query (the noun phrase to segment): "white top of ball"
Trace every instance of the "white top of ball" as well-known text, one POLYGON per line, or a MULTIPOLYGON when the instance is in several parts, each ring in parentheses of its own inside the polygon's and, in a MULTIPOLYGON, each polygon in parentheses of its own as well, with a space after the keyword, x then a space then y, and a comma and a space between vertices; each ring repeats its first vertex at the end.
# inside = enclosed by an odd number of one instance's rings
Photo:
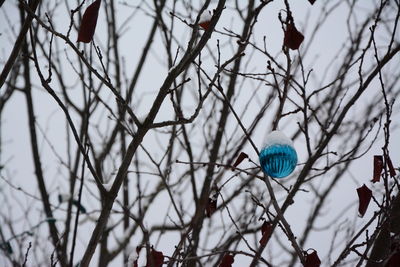
POLYGON ((266 141, 264 147, 267 147, 273 145, 278 145, 276 144, 283 145, 288 145, 293 147, 293 141, 287 137, 284 133, 278 130, 274 130, 276 131, 272 131, 266 138, 266 141))

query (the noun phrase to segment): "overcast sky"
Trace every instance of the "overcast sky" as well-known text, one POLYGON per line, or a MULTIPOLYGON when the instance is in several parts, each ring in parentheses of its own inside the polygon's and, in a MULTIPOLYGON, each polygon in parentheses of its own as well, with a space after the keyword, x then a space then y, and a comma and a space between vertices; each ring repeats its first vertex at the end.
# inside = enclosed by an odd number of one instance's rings
MULTIPOLYGON (((2 176, 7 178, 14 185, 35 196, 39 196, 36 183, 31 155, 25 98, 21 92, 16 92, 6 106, 1 116, 1 144, 0 165, 6 164, 7 169, 1 171, 2 176)), ((65 173, 60 166, 60 162, 43 136, 42 130, 61 156, 65 158, 65 123, 64 116, 57 105, 40 86, 35 77, 35 87, 33 91, 38 126, 39 144, 48 186, 52 201, 57 204, 57 194, 65 193, 65 173)), ((324 210, 325 214, 317 224, 322 228, 343 211, 342 222, 351 221, 357 216, 357 195, 355 189, 365 183, 369 186, 373 168, 372 161, 373 155, 382 153, 383 137, 382 133, 369 152, 355 162, 347 173, 348 179, 342 179, 333 192, 324 210)), ((346 25, 347 5, 341 4, 324 24, 324 29, 319 32, 303 62, 307 69, 313 68, 314 85, 318 86, 318 77, 322 76, 324 71, 341 50, 343 42, 348 38, 346 25)), ((136 11, 117 0, 118 20, 121 24, 132 12, 137 12, 134 18, 125 29, 125 33, 120 40, 121 53, 124 58, 127 76, 131 76, 140 55, 152 21, 143 10, 136 11)), ((133 110, 141 117, 147 114, 149 106, 168 71, 160 34, 158 34, 149 60, 146 64, 135 95, 139 100, 133 110)), ((283 34, 277 15, 280 10, 284 9, 283 1, 276 0, 261 13, 254 35, 257 42, 261 42, 265 35, 270 53, 279 55, 282 46, 283 34)), ((19 13, 13 1, 6 1, 0 10, 0 64, 4 64, 11 50, 15 37, 19 30, 19 13)), ((4 214, 8 213, 14 218, 24 216, 23 211, 29 206, 32 225, 41 220, 38 216, 41 203, 12 188, 1 179, 0 186, 2 194, 1 198, 7 198, 11 194, 19 199, 19 204, 12 203, 13 210, 8 210, 8 204, 0 204, 0 211, 4 214)), ((322 0, 311 6, 308 1, 291 1, 293 15, 298 29, 304 33, 306 45, 308 40, 311 26, 315 24, 321 12, 322 0)), ((292 227, 294 233, 303 231, 307 214, 302 209, 310 209, 313 199, 306 194, 299 193, 295 207, 288 209, 286 216, 292 227)), ((322 231, 311 236, 305 248, 316 248, 322 260, 328 252, 333 233, 329 231, 322 231)), ((399 118, 399 103, 394 106, 392 139, 389 147, 394 165, 400 166, 400 142, 398 126, 399 118)), ((222 31, 224 27, 235 29, 239 32, 241 28, 235 14, 231 8, 233 1, 228 1, 227 7, 215 29, 222 31)), ((69 13, 65 7, 61 7, 52 17, 56 29, 65 34, 69 21, 69 13)), ((101 8, 95 40, 100 46, 105 44, 106 40, 104 16, 104 10, 101 8)), ((167 255, 171 254, 177 241, 177 236, 169 236, 160 240, 158 248, 167 255)), ((145 138, 144 146, 156 155, 162 155, 163 151, 155 140, 154 135, 145 138)), ((177 20, 175 29, 183 45, 191 33, 188 27, 177 20)), ((78 259, 94 225, 85 225, 87 235, 80 235, 76 257, 78 259)), ((264 142, 264 138, 270 129, 260 127, 254 138, 257 146, 261 147, 264 142)), ((253 71, 265 70, 265 59, 254 55, 252 59, 253 71)), ((159 217, 159 210, 154 208, 146 218, 146 224, 151 225, 164 219, 159 217)), ((299 164, 306 161, 306 149, 301 141, 294 143, 299 155, 299 164)), ((360 20, 376 1, 359 1, 360 9, 360 20)), ((290 137, 296 127, 295 122, 282 120, 281 126, 290 137)), ((215 32, 208 43, 211 48, 215 48, 218 39, 223 43, 226 37, 215 32)), ((365 217, 357 220, 357 224, 364 224, 376 207, 373 203, 365 217)), ((158 121, 169 118, 170 107, 165 106, 161 116, 156 117, 158 121)), ((232 50, 228 44, 221 55, 222 60, 232 56, 232 50)), ((75 73, 66 60, 64 75, 74 77, 75 73)), ((248 262, 247 258, 239 256, 235 258, 235 267, 248 262)), ((205 68, 211 71, 214 67, 211 60, 205 59, 205 68)), ((31 227, 25 223, 19 223, 19 233, 31 227)), ((158 209, 165 209, 168 205, 158 198, 158 209)), ((98 206, 83 199, 88 209, 94 209, 98 206)), ((67 55, 73 55, 72 51, 64 46, 59 48, 67 55)), ((254 161, 258 161, 257 156, 249 147, 248 152, 254 161)), ((355 106, 355 111, 348 114, 356 119, 359 115, 355 106)), ((322 187, 326 185, 322 180, 314 185, 322 187)), ((7 263, 0 253, 0 265, 7 263)), ((76 33, 73 29, 71 36, 72 41, 76 39, 76 33)), ((136 245, 137 240, 131 240, 132 246, 136 245)), ((236 126, 235 121, 231 118, 232 127, 236 126)), ((367 92, 365 99, 373 95, 367 92)), ((47 227, 42 226, 43 232, 47 231, 47 227)), ((129 1, 133 5, 140 1, 129 1)), ((120 262, 114 262, 114 266, 119 266, 120 262)), ((189 111, 193 104, 188 103, 189 111)), ((394 60, 400 64, 399 57, 394 60)), ((295 57, 297 52, 291 52, 295 57)), ((81 94, 75 94, 78 99, 81 94)), ((161 140, 165 144, 168 140, 161 140)))

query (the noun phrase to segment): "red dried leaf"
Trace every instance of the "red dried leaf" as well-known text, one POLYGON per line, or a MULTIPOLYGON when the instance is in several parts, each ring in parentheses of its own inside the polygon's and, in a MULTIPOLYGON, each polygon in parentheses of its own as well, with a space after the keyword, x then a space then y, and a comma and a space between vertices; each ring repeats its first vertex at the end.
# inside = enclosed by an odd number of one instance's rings
POLYGON ((211 12, 206 10, 206 11, 203 12, 199 20, 199 21, 198 25, 204 29, 205 30, 207 30, 209 27, 211 23, 212 17, 211 12))
POLYGON ((161 267, 163 264, 164 260, 164 256, 162 252, 158 251, 157 251, 152 248, 150 253, 150 257, 147 260, 146 267, 161 267))
POLYGON ((246 158, 248 158, 248 155, 246 153, 242 152, 241 152, 235 162, 234 162, 232 170, 234 170, 234 168, 235 168, 246 158))
POLYGON ((287 25, 286 31, 284 33, 284 45, 289 48, 293 50, 294 50, 298 49, 301 43, 303 42, 304 38, 303 34, 296 29, 295 25, 291 22, 287 25))
POLYGON ((389 259, 385 265, 383 266, 386 267, 396 267, 400 266, 400 244, 395 241, 391 246, 391 255, 389 259))
POLYGON ((361 217, 363 217, 367 209, 369 204, 372 197, 372 191, 364 184, 363 186, 357 189, 357 193, 359 198, 359 208, 358 210, 361 217))
POLYGON ((139 255, 140 252, 142 247, 141 246, 137 246, 136 248, 136 252, 137 256, 133 263, 133 267, 138 267, 138 263, 139 255))
POLYGON ((262 234, 269 232, 272 230, 272 226, 271 223, 264 221, 264 222, 261 228, 262 234))
POLYGON ((211 217, 212 214, 216 211, 217 207, 217 198, 212 197, 214 198, 208 198, 208 203, 206 207, 206 215, 207 217, 211 217))
POLYGON ((220 267, 232 267, 232 263, 234 262, 234 256, 228 253, 226 254, 225 254, 219 266, 220 267))
POLYGON ((374 158, 374 166, 373 177, 372 181, 373 183, 381 181, 380 180, 381 175, 383 168, 383 156, 379 155, 375 155, 374 158))
POLYGON ((211 21, 207 21, 199 23, 199 26, 203 28, 205 30, 207 30, 209 27, 211 23, 211 21))
POLYGON ((396 267, 400 266, 400 252, 396 252, 398 253, 393 254, 390 258, 386 265, 384 266, 387 267, 396 267))
POLYGON ((85 11, 83 15, 81 23, 77 41, 80 42, 88 43, 93 39, 93 35, 94 35, 98 17, 98 14, 100 6, 101 0, 97 0, 91 4, 85 11))
POLYGON ((304 267, 319 267, 321 264, 321 262, 318 256, 316 251, 314 249, 313 252, 309 254, 306 251, 305 254, 305 262, 304 267))
POLYGON ((389 171, 391 177, 395 177, 396 176, 396 172, 393 165, 391 160, 389 156, 388 155, 386 160, 389 171))
POLYGON ((308 0, 311 4, 312 6, 314 4, 316 0, 308 0))
POLYGON ((268 222, 264 221, 264 222, 261 228, 262 233, 262 237, 259 242, 262 246, 265 246, 272 233, 272 224, 268 222))

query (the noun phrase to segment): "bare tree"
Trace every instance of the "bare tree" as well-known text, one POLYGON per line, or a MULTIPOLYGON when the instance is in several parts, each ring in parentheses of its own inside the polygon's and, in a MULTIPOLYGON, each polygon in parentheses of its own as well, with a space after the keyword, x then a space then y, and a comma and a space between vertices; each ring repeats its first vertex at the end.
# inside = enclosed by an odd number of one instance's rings
POLYGON ((17 266, 141 266, 233 266, 296 266, 397 266, 400 256, 400 207, 398 159, 393 149, 396 145, 399 105, 396 100, 400 92, 399 33, 400 2, 396 0, 355 1, 290 1, 286 0, 212 1, 163 0, 145 1, 21 1, 0 2, 4 36, 11 40, 1 56, 0 95, 0 170, 2 194, 0 235, 2 264, 17 266), (262 172, 258 158, 267 133, 278 129, 293 140, 299 159, 296 169, 287 179, 273 178, 262 172), (15 124, 10 116, 25 118, 25 134, 12 136, 15 124), (21 137, 29 141, 30 147, 22 152, 18 146, 21 137), (30 177, 21 178, 21 170, 28 170, 30 177), (31 162, 23 162, 18 155, 27 155, 31 162), (27 110, 25 115, 16 114, 17 110, 27 110))

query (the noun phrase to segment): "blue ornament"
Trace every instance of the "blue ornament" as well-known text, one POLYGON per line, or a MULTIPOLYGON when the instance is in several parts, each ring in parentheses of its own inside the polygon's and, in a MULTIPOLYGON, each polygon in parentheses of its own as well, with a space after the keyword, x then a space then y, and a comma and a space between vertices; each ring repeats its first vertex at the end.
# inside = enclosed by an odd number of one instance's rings
POLYGON ((294 149, 292 141, 281 132, 279 131, 273 131, 267 136, 266 140, 266 144, 259 154, 259 159, 262 170, 268 175, 274 178, 282 178, 287 176, 291 174, 294 170, 296 166, 297 162, 297 154, 295 149, 294 149))

